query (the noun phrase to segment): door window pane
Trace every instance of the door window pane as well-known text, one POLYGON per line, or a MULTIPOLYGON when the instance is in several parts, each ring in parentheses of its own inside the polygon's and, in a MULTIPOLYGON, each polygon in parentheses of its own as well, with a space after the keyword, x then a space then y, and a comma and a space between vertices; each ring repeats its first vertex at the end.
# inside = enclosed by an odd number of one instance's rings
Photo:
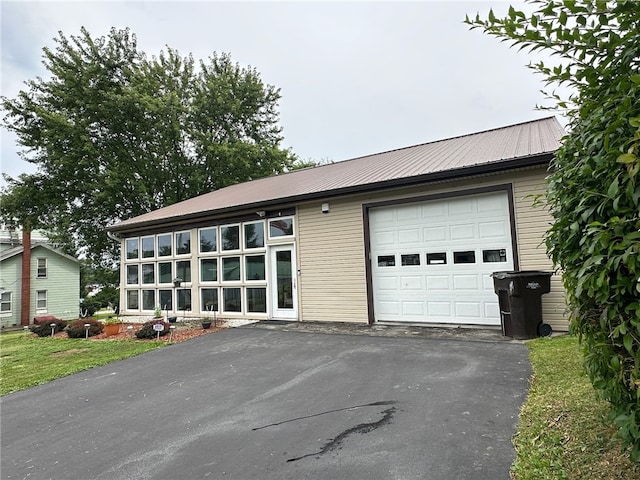
POLYGON ((176 274, 177 278, 180 278, 182 282, 191 282, 191 261, 176 261, 176 274))
POLYGON ((242 312, 241 288, 223 288, 223 310, 226 312, 242 312))
POLYGON ((155 290, 142 290, 142 310, 155 310, 155 290))
POLYGON ((134 284, 132 285, 138 284, 138 265, 128 265, 126 266, 127 278, 127 284, 134 284))
POLYGON ((258 222, 256 223, 248 223, 244 225, 244 235, 245 247, 246 249, 259 248, 264 248, 264 222, 258 222))
POLYGON ((380 255, 382 256, 378 256, 378 267, 384 267, 395 266, 395 256, 393 255, 380 255))
POLYGON ((175 233, 176 255, 182 255, 191 253, 190 246, 190 231, 180 232, 175 233))
POLYGON ((155 255, 154 245, 155 241, 154 242, 154 237, 144 237, 141 239, 142 249, 142 258, 153 258, 155 255))
POLYGON ((446 252, 440 252, 436 253, 427 253, 427 265, 441 264, 445 264, 447 263, 446 256, 446 252))
POLYGON ((292 236, 293 234, 293 218, 286 218, 284 219, 277 219, 269 221, 269 235, 272 239, 273 237, 292 236))
POLYGON ((142 283, 145 284, 154 284, 155 282, 154 268, 154 264, 143 264, 142 267, 142 283))
POLYGON ((483 250, 483 262, 487 263, 500 262, 506 262, 507 260, 506 253, 506 249, 493 249, 491 250, 483 250))
POLYGON ((231 226, 225 226, 221 227, 221 236, 222 250, 225 251, 235 250, 239 250, 240 246, 239 241, 239 234, 240 230, 238 225, 233 225, 231 226))
POLYGON ((200 260, 200 267, 201 281, 205 282, 209 281, 213 282, 217 281, 217 258, 206 258, 200 260))
POLYGON ((177 289, 177 304, 178 310, 183 311, 191 310, 192 305, 191 304, 191 289, 177 289))
POLYGON ((172 252, 171 243, 172 245, 172 238, 171 234, 161 234, 163 235, 158 235, 157 239, 158 247, 158 256, 160 257, 171 256, 172 252))
POLYGON ((201 291, 201 312, 215 312, 219 311, 218 304, 218 288, 202 288, 201 291))
POLYGON ((200 229, 199 233, 200 253, 211 252, 216 252, 217 248, 217 231, 216 226, 212 228, 200 229))
POLYGON ((475 263, 475 251, 462 251, 453 253, 454 259, 454 264, 470 264, 475 263))
POLYGON ((158 283, 172 283, 173 279, 172 270, 172 262, 160 262, 158 265, 159 274, 158 272, 158 283))
POLYGON ((223 276, 222 281, 240 281, 240 257, 227 257, 222 259, 223 276))
POLYGON ((130 238, 126 240, 126 258, 129 259, 138 259, 139 245, 138 238, 130 238))
POLYGON ((257 255, 255 256, 245 256, 246 264, 246 270, 245 277, 247 281, 258 280, 265 280, 265 255, 257 255))
POLYGON ((418 254, 405 254, 401 255, 401 265, 404 266, 411 266, 420 265, 420 255, 418 254))
POLYGON ((266 297, 266 288, 247 288, 247 312, 265 313, 267 312, 266 297))
POLYGON ((277 307, 280 309, 293 309, 293 287, 291 251, 276 251, 277 297, 277 307))
POLYGON ((172 290, 159 290, 158 295, 159 293, 159 302, 160 308, 164 311, 170 311, 173 309, 172 304, 172 290))
POLYGON ((127 309, 130 310, 137 310, 139 307, 139 301, 138 290, 127 290, 127 309))

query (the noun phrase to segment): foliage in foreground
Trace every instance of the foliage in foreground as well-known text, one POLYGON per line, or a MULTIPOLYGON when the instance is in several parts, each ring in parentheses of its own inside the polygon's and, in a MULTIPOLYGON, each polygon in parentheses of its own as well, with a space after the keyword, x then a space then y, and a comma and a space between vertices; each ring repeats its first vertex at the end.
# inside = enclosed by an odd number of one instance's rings
POLYGON ((85 338, 88 332, 88 337, 94 336, 99 334, 103 332, 104 328, 103 323, 98 321, 94 319, 79 319, 69 323, 66 331, 69 338, 85 338), (84 326, 88 324, 88 329, 84 326))
POLYGON ((582 357, 576 337, 567 336, 558 338, 542 338, 528 342, 534 373, 527 400, 521 411, 518 433, 514 439, 517 455, 512 471, 514 480, 560 480, 564 479, 581 480, 630 480, 640 478, 640 466, 631 462, 621 447, 621 441, 616 435, 616 428, 607 418, 609 407, 605 401, 597 399, 596 393, 582 367, 582 357))
POLYGON ((5 333, 0 335, 0 395, 24 389, 45 383, 51 380, 115 361, 130 357, 164 346, 165 342, 139 342, 127 340, 119 341, 114 340, 96 341, 81 339, 42 338, 20 333, 5 333))
POLYGON ((572 331, 578 334, 585 353, 585 366, 593 384, 612 407, 612 415, 626 444, 632 446, 631 458, 640 462, 640 177, 640 7, 637 1, 569 0, 559 1, 546 0, 532 2, 538 9, 529 15, 511 8, 506 18, 498 19, 491 11, 487 21, 477 18, 466 23, 520 47, 550 52, 560 60, 554 67, 540 62, 530 66, 546 77, 548 83, 567 86, 575 92, 567 102, 556 97, 558 108, 566 108, 569 119, 569 131, 555 157, 547 184, 547 201, 555 222, 546 235, 547 250, 553 261, 563 272, 563 280, 572 317, 572 331))
POLYGON ((170 327, 169 323, 156 320, 145 322, 141 329, 136 332, 136 337, 140 339, 148 339, 157 338, 158 334, 153 328, 155 324, 163 325, 163 330, 160 331, 158 336, 163 336, 167 335, 170 331, 170 327))

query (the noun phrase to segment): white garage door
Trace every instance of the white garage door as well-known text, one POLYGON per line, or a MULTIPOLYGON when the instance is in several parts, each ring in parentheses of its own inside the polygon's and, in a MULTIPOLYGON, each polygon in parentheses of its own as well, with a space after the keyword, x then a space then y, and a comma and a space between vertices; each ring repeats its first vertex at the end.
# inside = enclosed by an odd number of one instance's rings
POLYGON ((487 194, 466 196, 388 207, 372 208, 369 212, 369 220, 375 321, 500 325, 498 300, 493 288, 492 272, 514 269, 508 199, 506 191, 487 194))

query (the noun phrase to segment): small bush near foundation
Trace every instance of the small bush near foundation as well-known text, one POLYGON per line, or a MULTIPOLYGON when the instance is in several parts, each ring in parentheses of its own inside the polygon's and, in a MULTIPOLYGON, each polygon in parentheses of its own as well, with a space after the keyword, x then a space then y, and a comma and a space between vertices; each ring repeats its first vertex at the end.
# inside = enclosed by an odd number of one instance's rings
POLYGON ((150 321, 145 323, 141 329, 136 333, 136 337, 140 339, 152 339, 157 337, 157 332, 153 330, 153 324, 162 324, 164 327, 162 331, 160 331, 160 336, 163 336, 169 333, 169 323, 160 321, 150 321))
POLYGON ((104 327, 102 323, 96 320, 92 319, 80 319, 74 321, 69 324, 67 329, 67 333, 70 338, 85 338, 86 334, 85 324, 89 324, 88 336, 91 337, 99 334, 103 332, 104 327))
POLYGON ((50 336, 52 329, 51 324, 54 323, 55 325, 55 329, 54 333, 57 333, 65 329, 68 323, 64 320, 56 319, 39 324, 35 324, 30 327, 30 331, 36 334, 41 337, 50 336))

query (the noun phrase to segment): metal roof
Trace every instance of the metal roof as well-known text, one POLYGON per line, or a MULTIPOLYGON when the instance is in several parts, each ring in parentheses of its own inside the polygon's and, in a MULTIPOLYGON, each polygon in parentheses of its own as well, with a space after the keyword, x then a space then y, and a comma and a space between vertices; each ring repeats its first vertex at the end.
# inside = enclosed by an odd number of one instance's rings
POLYGON ((273 176, 234 185, 189 199, 118 223, 107 228, 112 231, 124 231, 138 227, 156 225, 184 218, 192 218, 272 205, 290 203, 301 200, 383 188, 387 186, 407 185, 432 180, 458 177, 471 174, 502 170, 548 162, 560 143, 565 131, 554 116, 541 119, 361 157, 273 176))

